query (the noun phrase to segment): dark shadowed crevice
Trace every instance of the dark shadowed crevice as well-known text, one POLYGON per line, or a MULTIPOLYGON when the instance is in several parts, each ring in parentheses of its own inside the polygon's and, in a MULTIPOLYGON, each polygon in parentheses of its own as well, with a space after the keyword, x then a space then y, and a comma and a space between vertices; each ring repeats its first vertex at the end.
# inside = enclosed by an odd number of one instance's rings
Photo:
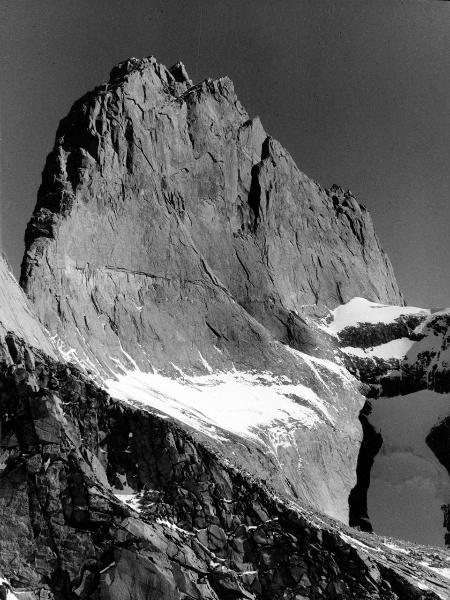
MULTIPOLYGON (((442 421, 432 428, 425 441, 434 454, 450 475, 450 417, 446 417, 442 421)), ((441 506, 444 516, 444 526, 447 530, 445 537, 445 545, 450 547, 450 497, 449 499, 449 503, 441 506)))
POLYGON ((248 195, 248 202, 252 215, 252 220, 250 224, 250 228, 252 232, 256 232, 259 223, 260 217, 261 193, 261 188, 259 180, 260 162, 252 167, 251 172, 251 184, 250 189, 248 195))
POLYGON ((383 442, 381 434, 375 431, 374 427, 370 423, 368 418, 372 410, 372 404, 367 400, 360 412, 359 419, 362 425, 363 437, 358 457, 356 470, 357 482, 355 486, 351 491, 349 497, 349 525, 353 527, 357 527, 364 531, 373 532, 368 513, 367 502, 367 496, 370 484, 370 476, 375 457, 378 453, 381 447, 383 442))

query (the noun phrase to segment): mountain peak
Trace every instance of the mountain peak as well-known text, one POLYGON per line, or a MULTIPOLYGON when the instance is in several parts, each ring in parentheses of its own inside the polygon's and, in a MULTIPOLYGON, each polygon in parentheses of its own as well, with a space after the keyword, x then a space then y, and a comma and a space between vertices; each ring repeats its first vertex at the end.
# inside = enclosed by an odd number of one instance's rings
POLYGON ((230 78, 208 79, 193 87, 182 62, 168 69, 151 57, 125 60, 112 70, 111 82, 82 97, 60 123, 53 151, 48 155, 36 206, 27 230, 21 281, 31 305, 0 259, 0 510, 3 546, 0 555, 0 597, 104 598, 106 600, 189 597, 208 600, 275 598, 439 599, 448 570, 443 552, 369 536, 372 525, 382 532, 384 503, 376 514, 367 502, 386 487, 374 475, 386 459, 405 493, 418 498, 407 509, 398 501, 401 534, 409 538, 421 514, 429 516, 422 541, 440 542, 448 522, 443 485, 448 465, 448 420, 439 420, 448 406, 448 340, 449 315, 402 307, 402 298, 390 263, 379 242, 370 217, 350 192, 335 185, 326 191, 300 171, 290 155, 238 101, 230 78), (399 397, 414 391, 416 427, 407 427, 412 405, 399 397), (420 476, 404 480, 403 456, 420 476), (435 408, 424 418, 430 400, 435 408), (431 468, 422 469, 422 455, 431 468))
POLYGON ((110 71, 109 84, 116 84, 124 80, 130 75, 134 73, 145 75, 145 73, 152 72, 156 74, 164 85, 173 87, 175 83, 179 85, 175 86, 177 91, 180 91, 180 83, 183 87, 183 90, 192 86, 192 82, 183 63, 179 62, 169 68, 158 62, 154 56, 142 58, 137 58, 133 57, 119 63, 110 71))
MULTIPOLYGON (((60 335, 101 371, 114 369, 115 361, 123 361, 123 348, 143 369, 168 368, 173 364, 195 371, 204 369, 198 353, 212 366, 224 363, 258 368, 261 358, 260 340, 290 341, 298 349, 303 349, 295 315, 302 315, 307 305, 332 308, 356 296, 397 304, 402 301, 392 268, 377 239, 369 214, 361 211, 353 196, 334 185, 332 198, 298 169, 289 153, 266 132, 258 119, 251 119, 237 99, 230 78, 208 79, 193 88, 182 62, 167 70, 152 57, 122 61, 112 72, 111 80, 122 85, 84 97, 60 124, 54 149, 47 160, 35 211, 28 227, 21 283, 35 303, 40 317, 53 335, 60 335), (226 352, 219 358, 216 348, 219 338, 226 352), (152 318, 156 310, 159 315, 156 330, 152 318), (114 287, 105 292, 106 281, 114 282, 114 287), (149 293, 149 286, 159 290, 156 296, 149 293), (199 340, 192 352, 192 339, 199 340), (197 300, 186 304, 185 297, 197 300)), ((272 355, 271 344, 265 343, 268 356, 272 355)))

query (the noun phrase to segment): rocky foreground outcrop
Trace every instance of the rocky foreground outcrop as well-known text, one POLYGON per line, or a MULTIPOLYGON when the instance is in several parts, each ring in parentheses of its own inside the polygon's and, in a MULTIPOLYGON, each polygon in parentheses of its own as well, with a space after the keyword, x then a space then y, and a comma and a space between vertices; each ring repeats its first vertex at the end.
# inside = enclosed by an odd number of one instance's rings
POLYGON ((215 600, 354 598, 361 599, 445 599, 449 587, 445 575, 445 555, 436 550, 393 544, 388 540, 357 533, 301 504, 286 500, 248 473, 236 469, 226 457, 206 447, 174 423, 114 401, 73 366, 52 360, 10 333, 8 345, 2 341, 3 359, 0 365, 1 468, 0 485, 0 594, 11 599, 77 599, 82 598, 114 600, 155 598, 169 600, 193 598, 215 600))

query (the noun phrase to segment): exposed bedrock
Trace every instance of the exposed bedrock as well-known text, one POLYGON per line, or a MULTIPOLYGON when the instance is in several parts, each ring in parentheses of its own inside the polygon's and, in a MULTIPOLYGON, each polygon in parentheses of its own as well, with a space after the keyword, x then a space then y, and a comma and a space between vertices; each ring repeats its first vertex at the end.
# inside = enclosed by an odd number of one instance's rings
POLYGON ((425 389, 429 389, 444 394, 450 392, 450 313, 446 311, 441 311, 435 314, 431 314, 420 327, 419 337, 400 361, 397 369, 390 372, 384 377, 380 378, 380 382, 383 395, 392 396, 390 395, 406 394, 425 389))
POLYGON ((224 456, 208 448, 172 422, 117 403, 73 367, 53 361, 15 337, 8 346, 16 349, 0 363, 1 466, 0 471, 0 566, 2 591, 12 587, 18 598, 61 600, 75 599, 140 600, 153 597, 163 600, 190 598, 201 600, 331 598, 438 600, 443 581, 435 572, 417 569, 417 559, 385 548, 382 555, 370 540, 350 538, 351 531, 301 505, 288 504, 250 474, 232 467, 224 456), (25 363, 25 356, 33 356, 34 362, 25 363), (427 580, 426 596, 420 584, 427 580))
MULTIPOLYGON (((389 260, 381 248, 369 215, 350 193, 336 186, 326 191, 299 171, 289 155, 241 105, 228 77, 192 85, 182 64, 167 69, 150 58, 127 60, 112 71, 109 82, 82 97, 61 122, 43 173, 37 204, 27 230, 21 282, 44 326, 34 324, 36 343, 8 325, 1 347, 2 458, 0 470, 1 540, 0 566, 12 584, 57 598, 199 600, 403 599, 436 599, 448 586, 439 572, 424 569, 418 552, 408 555, 330 518, 346 519, 350 490, 357 489, 352 518, 361 526, 368 511, 362 494, 367 481, 355 479, 362 428, 357 418, 365 402, 360 383, 344 368, 336 336, 317 320, 357 295, 379 302, 403 303, 389 260)), ((397 331, 366 339, 364 344, 392 341, 392 335, 414 334, 414 321, 399 321, 397 331)), ((374 444, 359 455, 358 474, 369 464, 374 444)))
POLYGON ((383 443, 381 433, 375 430, 369 420, 369 416, 372 410, 371 402, 367 401, 362 409, 359 417, 362 427, 363 433, 363 437, 359 451, 356 472, 357 478, 357 482, 355 486, 351 491, 349 498, 349 522, 350 526, 357 527, 363 531, 373 531, 368 512, 367 501, 367 496, 370 485, 371 470, 374 462, 375 457, 379 451, 383 443))
MULTIPOLYGON (((167 69, 152 58, 127 61, 112 71, 109 82, 79 99, 58 128, 55 145, 46 162, 36 207, 27 229, 21 283, 64 358, 79 365, 114 393, 111 381, 122 380, 121 400, 141 401, 144 386, 149 404, 155 403, 155 386, 123 380, 128 373, 162 373, 173 378, 211 376, 219 372, 270 374, 266 387, 284 378, 283 402, 287 396, 297 414, 303 405, 310 418, 291 419, 287 410, 280 424, 281 440, 254 423, 263 439, 255 451, 263 463, 259 472, 280 490, 307 501, 332 516, 346 519, 348 494, 355 483, 357 453, 361 435, 358 416, 364 402, 356 381, 335 362, 336 341, 315 323, 314 317, 358 294, 383 302, 403 302, 390 262, 376 236, 370 216, 351 194, 336 186, 326 191, 299 170, 287 151, 265 131, 258 117, 250 118, 236 96, 229 78, 209 79, 193 87, 181 68, 167 69), (330 361, 331 365, 311 363, 307 355, 330 361), (140 398, 127 391, 139 388, 140 398)), ((249 441, 239 439, 235 456, 247 465, 249 441)), ((174 400, 183 404, 183 393, 174 400)), ((276 433, 278 423, 269 423, 276 433)))
POLYGON ((178 80, 171 72, 152 58, 129 61, 113 71, 109 83, 94 90, 75 103, 68 116, 60 122, 54 147, 46 164, 34 214, 28 226, 21 281, 45 326, 102 373, 118 370, 116 360, 129 366, 122 349, 144 370, 169 368, 171 363, 184 370, 204 372, 199 352, 212 368, 275 368, 278 358, 271 348, 272 340, 280 340, 310 352, 327 352, 320 331, 307 330, 304 320, 310 310, 333 307, 356 296, 394 303, 403 302, 389 260, 379 245, 369 213, 350 194, 335 186, 328 192, 300 172, 286 150, 265 132, 258 118, 251 118, 239 102, 230 79, 207 80, 193 87, 189 79, 178 80))
POLYGON ((356 347, 365 349, 376 346, 401 338, 408 338, 414 340, 422 339, 420 334, 413 331, 426 319, 425 315, 412 315, 402 315, 390 323, 358 323, 358 325, 345 327, 339 334, 339 339, 342 346, 356 347))

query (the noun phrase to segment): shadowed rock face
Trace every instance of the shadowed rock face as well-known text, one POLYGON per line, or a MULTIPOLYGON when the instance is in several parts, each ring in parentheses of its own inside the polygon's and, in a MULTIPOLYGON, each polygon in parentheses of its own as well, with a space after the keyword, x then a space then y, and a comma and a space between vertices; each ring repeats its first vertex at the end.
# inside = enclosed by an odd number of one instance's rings
POLYGON ((286 150, 266 133, 258 118, 251 119, 237 99, 230 79, 208 80, 193 87, 180 64, 170 71, 151 58, 127 61, 112 71, 109 83, 82 97, 59 126, 53 151, 47 159, 37 205, 27 231, 21 282, 46 327, 103 373, 116 369, 116 360, 129 365, 121 346, 142 369, 168 368, 171 363, 184 370, 205 371, 199 353, 214 368, 271 368, 280 359, 270 346, 274 338, 314 352, 321 340, 312 338, 302 317, 310 308, 333 307, 356 296, 392 303, 403 302, 389 261, 381 249, 368 213, 350 194, 335 186, 328 192, 300 172, 286 150))

